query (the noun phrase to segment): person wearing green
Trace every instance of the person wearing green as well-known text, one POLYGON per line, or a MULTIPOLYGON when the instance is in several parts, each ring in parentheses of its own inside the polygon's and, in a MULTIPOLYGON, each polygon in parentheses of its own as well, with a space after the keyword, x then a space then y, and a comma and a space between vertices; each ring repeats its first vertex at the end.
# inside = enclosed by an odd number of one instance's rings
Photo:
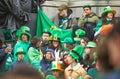
POLYGON ((74 42, 72 38, 71 37, 67 37, 64 39, 65 40, 61 42, 64 43, 64 47, 67 52, 72 51, 72 50, 74 47, 74 42))
POLYGON ((80 63, 78 63, 78 60, 79 56, 83 51, 82 46, 81 45, 77 45, 73 50, 74 51, 68 52, 68 54, 67 58, 69 65, 65 70, 65 79, 78 79, 79 76, 83 76, 84 77, 87 73, 84 69, 80 63))
POLYGON ((74 37, 74 41, 79 44, 81 43, 79 42, 83 39, 81 38, 86 35, 86 32, 85 31, 81 29, 77 29, 75 32, 75 36, 77 37, 74 37))
POLYGON ((55 78, 58 79, 64 79, 64 73, 63 75, 64 71, 63 69, 62 69, 60 61, 52 61, 52 65, 51 69, 48 70, 51 71, 53 76, 57 77, 55 78))
POLYGON ((114 19, 116 12, 115 10, 114 10, 109 6, 105 7, 104 6, 103 13, 101 15, 102 18, 100 19, 96 26, 96 31, 95 36, 99 34, 100 33, 100 29, 103 25, 107 25, 112 23, 114 19))
POLYGON ((39 66, 40 66, 40 61, 42 59, 42 54, 39 48, 41 44, 41 39, 38 37, 37 36, 34 36, 31 41, 31 43, 29 49, 28 49, 28 59, 29 59, 30 64, 31 64, 36 67, 35 68, 38 68, 39 69, 39 66), (38 64, 38 65, 37 65, 38 64), (37 67, 38 66, 38 67, 37 67))
POLYGON ((15 68, 16 67, 21 64, 28 64, 26 63, 25 62, 24 60, 25 52, 22 47, 18 47, 15 55, 17 56, 17 60, 12 63, 10 69, 10 71, 13 71, 15 68))
POLYGON ((17 58, 16 54, 17 48, 22 47, 25 52, 24 60, 27 61, 28 61, 28 53, 27 55, 28 51, 28 48, 30 44, 31 35, 30 34, 26 32, 22 32, 20 36, 20 41, 17 42, 14 47, 14 61, 18 59, 17 58))

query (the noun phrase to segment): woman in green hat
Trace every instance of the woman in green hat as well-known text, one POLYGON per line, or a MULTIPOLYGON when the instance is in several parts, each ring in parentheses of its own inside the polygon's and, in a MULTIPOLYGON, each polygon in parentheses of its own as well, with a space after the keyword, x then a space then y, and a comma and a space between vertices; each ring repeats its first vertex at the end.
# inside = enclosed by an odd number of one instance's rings
POLYGON ((16 54, 17 48, 22 47, 23 47, 23 51, 24 50, 26 54, 25 53, 24 60, 27 61, 28 61, 28 53, 27 55, 29 45, 30 45, 31 34, 30 34, 26 32, 22 32, 20 36, 20 41, 17 42, 14 47, 14 60, 17 60, 17 58, 16 54))
MULTIPOLYGON (((101 27, 104 25, 107 25, 103 27, 107 28, 109 29, 103 31, 107 31, 112 30, 108 28, 112 28, 112 25, 110 24, 113 24, 114 19, 116 12, 117 11, 113 10, 110 6, 108 6, 103 9, 103 13, 101 15, 102 19, 100 19, 96 27, 96 31, 95 36, 99 34, 100 34, 101 27)), ((105 32, 105 34, 106 34, 106 33, 105 32)))

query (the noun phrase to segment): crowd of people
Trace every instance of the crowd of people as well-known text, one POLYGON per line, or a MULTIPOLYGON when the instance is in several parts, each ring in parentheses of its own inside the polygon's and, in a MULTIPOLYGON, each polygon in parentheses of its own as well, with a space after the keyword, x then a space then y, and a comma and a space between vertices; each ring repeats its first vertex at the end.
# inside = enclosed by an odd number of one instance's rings
POLYGON ((79 18, 78 22, 72 15, 73 11, 65 5, 63 4, 58 7, 59 13, 51 20, 59 27, 57 28, 64 29, 64 30, 71 29, 72 31, 72 37, 65 37, 64 40, 61 40, 61 30, 55 29, 52 30, 56 32, 52 32, 48 30, 44 30, 41 37, 33 36, 30 33, 30 28, 26 26, 22 26, 16 31, 16 35, 14 37, 10 29, 6 30, 8 31, 3 31, 5 37, 4 41, 0 36, 0 75, 1 73, 0 79, 11 79, 15 78, 22 79, 119 79, 120 65, 119 66, 120 52, 119 54, 120 44, 120 26, 119 28, 120 23, 119 21, 115 22, 114 16, 115 18, 116 11, 114 10, 109 6, 105 7, 102 13, 100 19, 94 12, 93 13, 90 5, 87 5, 83 6, 84 14, 79 18))

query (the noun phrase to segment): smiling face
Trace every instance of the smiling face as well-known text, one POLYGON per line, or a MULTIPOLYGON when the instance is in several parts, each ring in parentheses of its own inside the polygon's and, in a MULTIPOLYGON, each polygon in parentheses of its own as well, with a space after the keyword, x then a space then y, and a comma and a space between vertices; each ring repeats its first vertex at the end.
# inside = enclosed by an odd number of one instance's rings
POLYGON ((26 34, 22 34, 22 41, 27 42, 28 42, 28 36, 26 34))
POLYGON ((114 18, 113 17, 113 13, 112 12, 108 12, 107 14, 107 18, 110 19, 114 18))
POLYGON ((59 46, 59 41, 57 41, 53 40, 52 43, 55 48, 59 46))

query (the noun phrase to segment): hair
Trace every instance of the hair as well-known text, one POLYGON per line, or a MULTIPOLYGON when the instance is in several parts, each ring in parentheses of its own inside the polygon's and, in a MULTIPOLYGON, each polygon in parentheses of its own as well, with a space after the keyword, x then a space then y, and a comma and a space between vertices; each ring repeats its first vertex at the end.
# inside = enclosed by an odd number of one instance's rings
POLYGON ((6 73, 8 74, 2 75, 5 77, 2 79, 17 79, 15 78, 20 79, 44 79, 44 76, 40 73, 43 73, 39 71, 31 66, 27 64, 21 64, 17 65, 13 71, 6 73), (6 77, 8 76, 11 78, 6 77))
POLYGON ((82 9, 87 8, 91 9, 91 6, 90 5, 86 5, 82 7, 84 8, 82 9))
POLYGON ((106 39, 98 48, 97 51, 97 62, 98 60, 101 66, 101 68, 102 70, 100 71, 104 72, 108 72, 113 70, 113 65, 110 64, 109 59, 109 55, 108 44, 106 43, 108 43, 106 39))
POLYGON ((36 36, 35 35, 31 41, 31 45, 35 47, 37 46, 35 45, 39 42, 41 42, 41 39, 38 37, 36 36))
MULTIPOLYGON (((106 12, 104 16, 102 16, 102 25, 105 25, 106 24, 106 20, 108 19, 106 19, 108 12, 107 13, 106 12)), ((114 20, 115 15, 113 15, 112 22, 110 23, 114 24, 113 23, 115 19, 114 20)))

